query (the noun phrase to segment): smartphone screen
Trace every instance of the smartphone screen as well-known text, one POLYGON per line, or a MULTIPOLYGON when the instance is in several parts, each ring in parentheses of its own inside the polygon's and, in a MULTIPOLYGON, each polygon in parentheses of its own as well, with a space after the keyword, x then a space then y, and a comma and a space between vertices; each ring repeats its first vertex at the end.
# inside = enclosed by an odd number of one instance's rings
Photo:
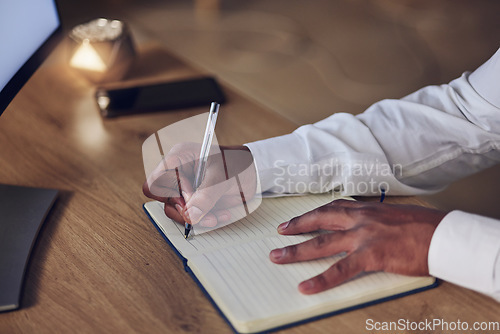
POLYGON ((100 88, 96 90, 96 100, 99 108, 103 116, 110 117, 156 111, 163 111, 186 108, 201 106, 210 106, 210 102, 217 102, 221 104, 226 101, 225 97, 220 87, 215 79, 211 77, 203 77, 194 79, 141 86, 126 88, 108 90, 100 88))

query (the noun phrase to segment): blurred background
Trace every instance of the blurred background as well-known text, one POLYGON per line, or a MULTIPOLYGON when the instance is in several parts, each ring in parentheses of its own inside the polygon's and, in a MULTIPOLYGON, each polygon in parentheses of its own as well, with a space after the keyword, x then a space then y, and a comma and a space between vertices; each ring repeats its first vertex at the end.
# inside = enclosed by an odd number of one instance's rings
MULTIPOLYGON (((361 113, 375 101, 387 98, 400 98, 426 85, 446 83, 458 77, 465 71, 472 71, 493 55, 500 46, 500 2, 493 0, 309 0, 190 0, 60 0, 59 4, 66 29, 99 17, 122 20, 129 24, 137 44, 158 43, 169 53, 205 72, 215 75, 222 83, 259 104, 282 115, 299 126, 317 121, 337 112, 361 113)), ((447 210, 458 209, 500 218, 500 165, 453 184, 445 191, 425 198, 434 205, 447 210)))

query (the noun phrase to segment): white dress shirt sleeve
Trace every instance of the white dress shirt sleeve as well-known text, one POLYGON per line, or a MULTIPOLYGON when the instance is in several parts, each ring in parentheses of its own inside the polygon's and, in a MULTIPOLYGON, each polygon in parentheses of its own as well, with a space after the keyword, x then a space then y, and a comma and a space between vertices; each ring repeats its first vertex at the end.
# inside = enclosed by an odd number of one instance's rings
MULTIPOLYGON (((379 195, 382 188, 390 195, 415 195, 441 190, 452 182, 500 162, 500 48, 493 57, 471 74, 467 72, 447 85, 429 86, 398 100, 383 100, 373 105, 362 114, 355 116, 344 113, 337 113, 317 123, 303 126, 287 135, 247 144, 254 156, 263 191, 282 193, 325 192, 333 189, 341 191, 343 195, 379 195)), ((499 252, 500 238, 500 221, 485 218, 458 212, 448 214, 439 226, 432 240, 429 261, 432 274, 460 285, 486 293, 498 299, 500 286, 499 252), (449 261, 453 257, 474 265, 474 270, 460 269, 457 261, 449 261)))
POLYGON ((441 279, 487 294, 500 302, 500 221, 459 211, 451 211, 439 224, 433 236, 429 250, 428 262, 430 274, 441 279))
POLYGON ((317 123, 306 125, 287 135, 247 144, 255 157, 263 191, 280 192, 324 192, 336 187, 343 188, 343 195, 377 195, 381 186, 385 187, 388 194, 399 195, 413 195, 440 190, 452 182, 500 162, 500 91, 497 84, 500 80, 500 49, 490 60, 473 73, 465 73, 459 78, 445 85, 426 87, 399 100, 383 100, 373 105, 360 115, 337 113, 317 123))

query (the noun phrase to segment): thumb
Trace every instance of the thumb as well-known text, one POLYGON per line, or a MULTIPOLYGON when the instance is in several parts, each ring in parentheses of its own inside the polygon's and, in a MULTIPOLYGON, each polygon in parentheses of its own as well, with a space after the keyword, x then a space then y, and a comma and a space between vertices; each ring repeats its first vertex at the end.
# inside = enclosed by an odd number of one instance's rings
POLYGON ((190 220, 191 224, 196 224, 207 214, 214 208, 217 203, 226 193, 230 186, 230 182, 225 181, 208 187, 199 187, 189 198, 186 204, 186 210, 185 212, 188 219, 190 220))

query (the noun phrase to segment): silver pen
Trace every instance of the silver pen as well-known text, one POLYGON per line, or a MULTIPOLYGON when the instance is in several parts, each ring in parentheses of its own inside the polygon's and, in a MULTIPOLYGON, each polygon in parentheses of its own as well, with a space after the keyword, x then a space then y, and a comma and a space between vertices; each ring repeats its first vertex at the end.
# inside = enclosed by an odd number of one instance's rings
MULTIPOLYGON (((213 138, 220 104, 216 102, 212 102, 211 105, 208 118, 204 136, 200 153, 198 168, 197 168, 193 185, 193 191, 195 191, 200 185, 204 177, 206 169, 206 164, 208 159, 213 138)), ((186 222, 185 223, 185 238, 187 239, 191 230, 192 225, 186 222)))

